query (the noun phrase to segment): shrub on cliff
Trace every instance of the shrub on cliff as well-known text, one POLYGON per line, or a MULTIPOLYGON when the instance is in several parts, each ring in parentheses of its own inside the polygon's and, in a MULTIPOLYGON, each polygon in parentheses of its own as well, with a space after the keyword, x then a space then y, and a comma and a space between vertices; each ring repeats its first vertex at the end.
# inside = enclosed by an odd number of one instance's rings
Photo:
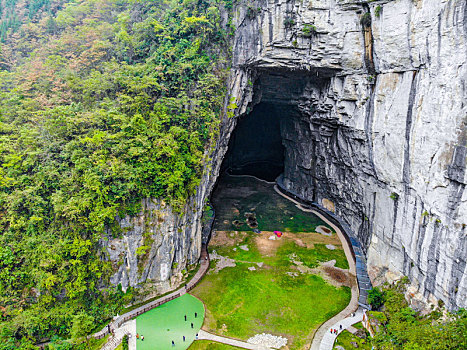
POLYGON ((372 288, 368 293, 368 303, 371 305, 372 309, 378 309, 383 305, 384 301, 384 292, 382 291, 378 288, 372 288))

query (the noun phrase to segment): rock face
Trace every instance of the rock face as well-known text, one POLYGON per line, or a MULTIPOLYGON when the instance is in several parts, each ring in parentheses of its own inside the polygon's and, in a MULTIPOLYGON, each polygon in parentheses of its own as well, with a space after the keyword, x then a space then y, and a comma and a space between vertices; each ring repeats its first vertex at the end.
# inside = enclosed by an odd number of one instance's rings
POLYGON ((124 291, 129 287, 140 287, 146 297, 162 294, 179 286, 182 281, 183 270, 198 262, 201 253, 202 237, 202 229, 201 218, 206 199, 215 181, 211 179, 211 172, 206 171, 196 194, 191 198, 180 212, 175 212, 171 206, 160 200, 150 199, 142 201, 142 210, 138 215, 131 217, 117 218, 117 223, 122 233, 114 236, 109 232, 107 236, 101 239, 101 244, 105 254, 105 258, 111 262, 115 272, 109 281, 115 285, 121 285, 124 291))
POLYGON ((197 261, 201 246, 200 216, 206 199, 213 188, 229 145, 229 140, 237 124, 259 104, 281 115, 279 135, 285 148, 283 184, 289 191, 332 210, 348 223, 366 249, 370 275, 375 283, 407 275, 411 281, 414 300, 442 299, 450 309, 467 306, 467 230, 466 158, 467 154, 467 5, 465 0, 380 0, 376 1, 350 0, 240 0, 235 8, 232 70, 229 83, 231 112, 236 117, 223 119, 219 140, 196 194, 179 215, 158 201, 144 201, 142 211, 137 217, 120 219, 120 226, 125 232, 122 238, 107 237, 102 243, 116 270, 111 282, 125 288, 149 282, 155 292, 162 293, 179 283, 180 270, 197 261))
MULTIPOLYGON (((247 114, 259 103, 272 105, 282 116, 280 131, 285 152, 283 184, 290 192, 334 210, 356 233, 366 249, 370 275, 376 283, 407 275, 415 288, 414 296, 429 300, 442 299, 450 309, 467 306, 467 230, 466 158, 467 154, 467 7, 465 0, 396 0, 392 1, 308 0, 301 1, 273 0, 260 0, 237 5, 235 23, 237 29, 234 42, 230 91, 238 108, 233 112, 239 117, 247 114)), ((220 140, 214 156, 213 173, 218 171, 220 161, 227 149, 229 137, 240 118, 231 118, 224 121, 220 140)))

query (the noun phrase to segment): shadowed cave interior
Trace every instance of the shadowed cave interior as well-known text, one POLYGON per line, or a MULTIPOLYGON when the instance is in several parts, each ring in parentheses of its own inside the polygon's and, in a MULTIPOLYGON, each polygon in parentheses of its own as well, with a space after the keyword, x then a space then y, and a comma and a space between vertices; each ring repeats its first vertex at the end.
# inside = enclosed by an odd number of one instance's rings
POLYGON ((281 130, 281 120, 283 116, 280 109, 270 103, 261 103, 254 107, 253 111, 239 120, 238 124, 231 137, 228 151, 225 157, 221 171, 233 175, 251 175, 263 180, 273 182, 284 170, 284 163, 285 149, 282 143, 281 130))
POLYGON ((298 105, 304 103, 304 96, 309 96, 307 103, 314 104, 317 96, 312 94, 311 90, 318 91, 329 84, 329 77, 335 73, 327 70, 313 71, 263 70, 258 72, 254 87, 254 100, 252 110, 239 118, 237 125, 230 138, 228 150, 224 158, 221 169, 221 175, 225 173, 236 175, 251 175, 263 180, 273 182, 286 171, 285 167, 290 163, 292 157, 290 150, 294 147, 293 132, 294 125, 301 124, 301 118, 309 119, 299 111, 298 105))

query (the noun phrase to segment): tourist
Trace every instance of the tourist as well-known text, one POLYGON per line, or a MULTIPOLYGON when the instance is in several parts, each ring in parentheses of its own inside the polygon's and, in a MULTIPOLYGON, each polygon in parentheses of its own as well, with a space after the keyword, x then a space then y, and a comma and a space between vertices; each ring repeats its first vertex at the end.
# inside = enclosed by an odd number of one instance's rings
POLYGON ((139 339, 140 335, 139 337, 139 333, 136 334, 136 339, 139 339))
POLYGON ((141 335, 141 340, 144 341, 144 337, 145 336, 141 335))
POLYGON ((195 312, 195 318, 197 318, 197 312, 195 312))
POLYGON ((185 336, 183 336, 183 342, 185 342, 185 336))
POLYGON ((191 323, 191 327, 193 330, 194 326, 193 323, 191 323))
POLYGON ((176 346, 175 345, 174 341, 172 339, 172 347, 176 346))
POLYGON ((330 329, 331 335, 333 333, 333 329, 330 329))
POLYGON ((187 316, 185 314, 184 318, 186 322, 187 320, 187 316))
POLYGON ((340 330, 342 330, 342 325, 340 325, 340 330))
POLYGON ((196 340, 198 340, 198 334, 196 334, 196 340))

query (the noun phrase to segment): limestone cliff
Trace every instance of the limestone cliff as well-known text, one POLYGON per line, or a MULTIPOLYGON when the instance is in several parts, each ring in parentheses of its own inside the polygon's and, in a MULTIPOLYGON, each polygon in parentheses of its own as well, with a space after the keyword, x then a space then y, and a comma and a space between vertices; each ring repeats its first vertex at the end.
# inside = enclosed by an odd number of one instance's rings
MULTIPOLYGON (((258 102, 274 104, 285 116, 280 128, 285 148, 285 170, 282 180, 287 189, 303 198, 314 201, 333 210, 350 225, 366 248, 370 275, 375 282, 395 279, 402 275, 408 275, 413 285, 413 299, 442 299, 450 309, 467 305, 467 241, 466 237, 467 211, 466 173, 467 119, 467 5, 465 0, 403 0, 385 1, 315 0, 296 1, 276 0, 246 1, 236 7, 233 67, 229 87, 238 107, 234 111, 237 116, 246 115, 258 102)), ((217 157, 222 157, 227 148, 228 138, 235 126, 237 118, 225 121, 217 157)))
POLYGON ((163 201, 152 199, 142 200, 142 211, 136 216, 127 216, 123 218, 117 218, 120 234, 112 235, 110 228, 107 235, 101 239, 101 244, 105 254, 105 258, 111 262, 115 272, 109 281, 115 285, 121 284, 123 291, 130 287, 138 287, 143 296, 153 296, 162 294, 179 286, 182 281, 183 274, 190 266, 194 268, 201 254, 202 236, 202 226, 201 219, 207 196, 210 192, 214 183, 211 179, 211 172, 206 170, 200 185, 195 194, 180 211, 176 211, 163 201))
POLYGON ((332 210, 348 223, 366 249, 370 274, 375 283, 408 275, 413 285, 413 300, 442 299, 450 309, 467 306, 467 241, 466 237, 467 211, 466 173, 467 139, 467 5, 465 0, 302 0, 239 1, 235 8, 232 68, 229 85, 231 99, 226 102, 226 114, 235 116, 223 119, 219 141, 196 194, 179 215, 159 202, 145 202, 140 217, 121 219, 120 225, 126 232, 122 238, 109 238, 102 241, 116 270, 111 282, 128 287, 151 281, 157 291, 162 292, 177 283, 180 271, 198 258, 201 244, 200 213, 217 177, 233 131, 240 117, 248 115, 259 102, 271 105, 283 116, 280 130, 285 152, 283 184, 289 191, 332 210), (137 248, 150 245, 147 252, 137 248))

